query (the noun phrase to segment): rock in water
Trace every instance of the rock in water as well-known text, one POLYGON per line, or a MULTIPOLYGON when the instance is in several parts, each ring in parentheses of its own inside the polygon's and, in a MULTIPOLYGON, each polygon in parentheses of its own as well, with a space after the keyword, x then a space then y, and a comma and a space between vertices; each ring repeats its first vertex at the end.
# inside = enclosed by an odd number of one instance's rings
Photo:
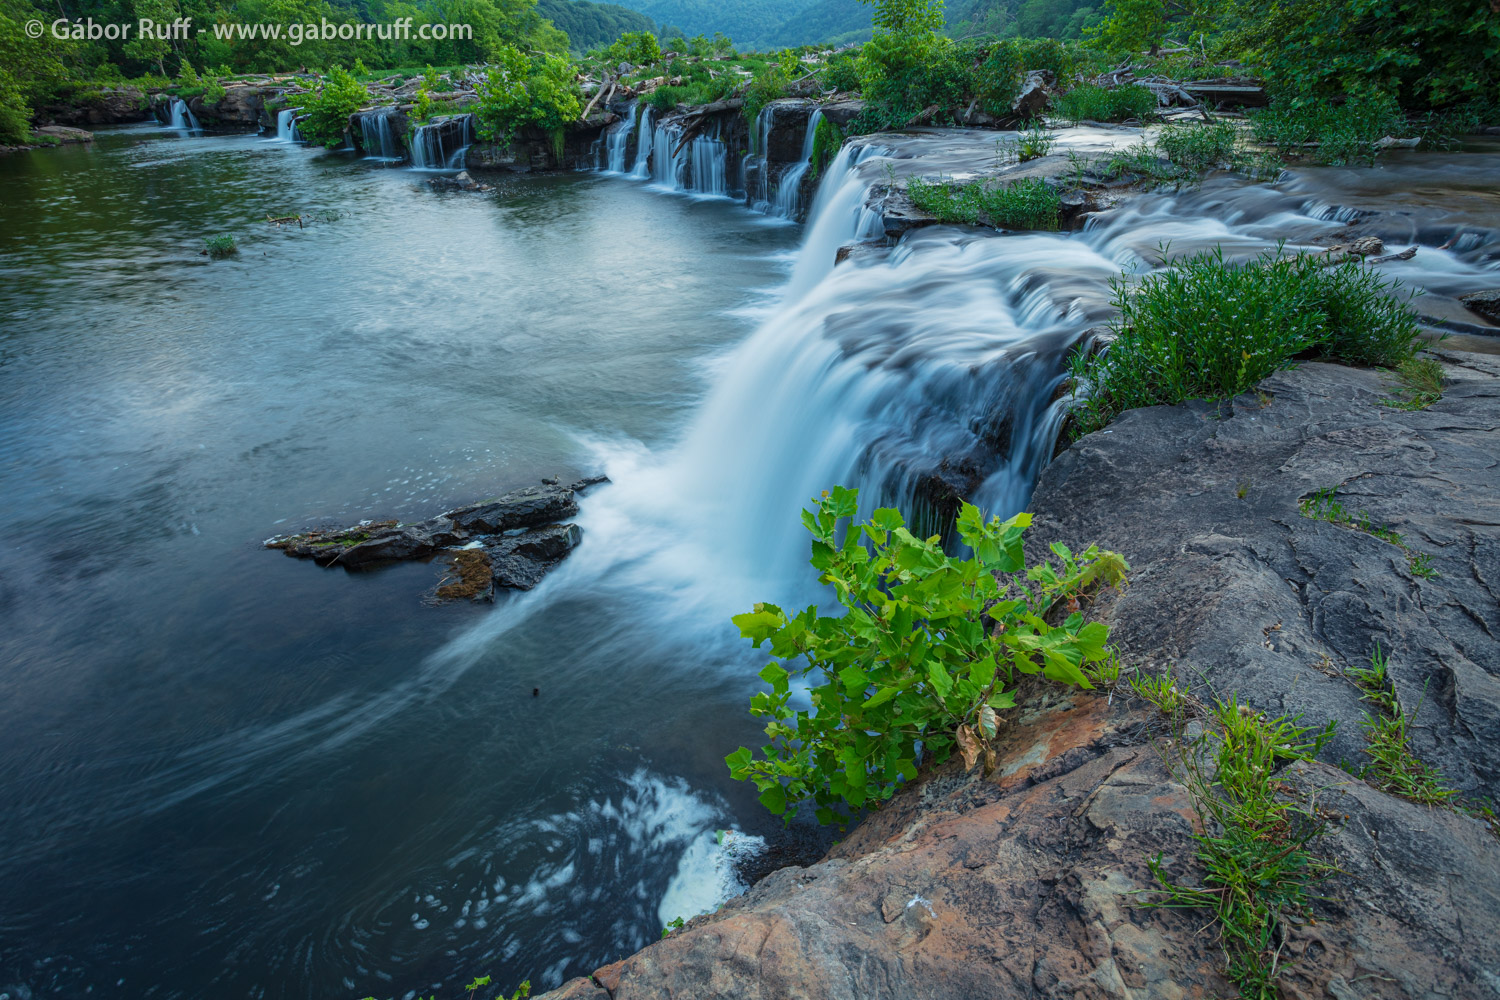
POLYGON ((574 492, 571 488, 545 484, 513 491, 498 498, 450 511, 443 516, 452 521, 457 529, 473 534, 492 534, 555 522, 577 515, 579 508, 574 492))
POLYGON ((1012 103, 1012 112, 1023 118, 1032 118, 1043 114, 1050 101, 1050 94, 1055 78, 1051 72, 1046 70, 1035 70, 1028 73, 1018 95, 1012 103))
POLYGON ((525 590, 533 589, 548 572, 564 559, 581 540, 582 533, 576 524, 554 524, 525 531, 517 535, 503 536, 486 545, 489 557, 495 586, 525 590))
POLYGON ((1471 311, 1483 317, 1493 323, 1500 324, 1500 289, 1493 289, 1460 295, 1460 301, 1471 311))

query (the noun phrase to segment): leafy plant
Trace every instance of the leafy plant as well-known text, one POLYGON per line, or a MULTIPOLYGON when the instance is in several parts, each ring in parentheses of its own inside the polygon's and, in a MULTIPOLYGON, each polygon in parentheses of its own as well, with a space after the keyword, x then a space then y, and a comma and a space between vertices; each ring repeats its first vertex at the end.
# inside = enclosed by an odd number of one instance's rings
POLYGON ((813 177, 817 177, 835 157, 846 141, 846 137, 842 129, 826 117, 820 117, 814 135, 810 167, 813 177))
POLYGON ((1232 124, 1222 122, 1211 125, 1172 125, 1163 127, 1155 141, 1156 148, 1175 166, 1193 172, 1213 169, 1226 165, 1232 160, 1237 132, 1232 124))
POLYGON ((665 924, 661 932, 661 938, 664 939, 670 936, 672 932, 682 929, 685 923, 684 918, 679 916, 665 924))
POLYGON ((1395 287, 1359 262, 1327 268, 1311 257, 1265 254, 1250 264, 1231 264, 1218 249, 1175 262, 1172 268, 1150 274, 1135 287, 1123 280, 1114 281, 1114 303, 1121 311, 1112 328, 1117 336, 1104 354, 1083 359, 1074 375, 1088 390, 1084 408, 1074 415, 1081 430, 1098 429, 1124 409, 1196 399, 1224 399, 1243 393, 1274 372, 1293 364, 1299 355, 1316 351, 1351 364, 1398 364, 1416 351, 1417 323, 1409 303, 1389 294, 1395 287))
POLYGON ((576 120, 582 110, 571 64, 564 58, 544 53, 527 56, 515 48, 503 47, 495 56, 484 82, 477 88, 478 102, 474 109, 479 137, 487 141, 507 142, 523 127, 532 126, 552 134, 576 120))
POLYGON ((234 236, 229 234, 224 234, 205 238, 206 253, 213 259, 218 259, 238 254, 238 249, 234 236))
POLYGON ((1408 132, 1407 121, 1395 99, 1388 93, 1377 91, 1349 98, 1341 102, 1280 100, 1250 116, 1256 141, 1276 148, 1286 155, 1311 155, 1317 162, 1335 165, 1373 161, 1376 151, 1375 142, 1386 136, 1400 137, 1408 132))
POLYGON ((1149 862, 1162 898, 1146 905, 1212 910, 1221 931, 1228 977, 1240 987, 1242 998, 1276 1000, 1283 921, 1305 913, 1311 901, 1310 889, 1333 869, 1315 856, 1310 846, 1325 825, 1313 810, 1286 797, 1279 772, 1287 763, 1312 760, 1335 734, 1333 721, 1318 730, 1300 725, 1301 716, 1269 718, 1232 698, 1215 703, 1204 736, 1185 746, 1180 718, 1176 741, 1182 748, 1172 766, 1188 790, 1205 832, 1193 835, 1199 846, 1195 858, 1203 865, 1202 885, 1185 885, 1170 879, 1161 855, 1149 862))
POLYGON ((877 509, 865 525, 844 524, 857 513, 859 491, 836 488, 803 513, 803 522, 813 537, 811 562, 845 611, 840 617, 822 616, 815 605, 791 616, 770 603, 733 618, 742 635, 775 657, 759 674, 771 689, 752 698, 751 714, 768 720, 761 758, 743 746, 725 759, 733 778, 755 782, 763 804, 774 813, 794 815, 803 803, 813 802, 819 822, 827 823, 892 796, 901 781, 914 778, 919 763, 944 761, 957 746, 971 768, 981 756, 990 765, 999 712, 1013 704, 1012 681, 1020 674, 1037 674, 1088 689, 1085 666, 1108 659, 1106 628, 1075 611, 1055 626, 1044 618, 1055 604, 1076 597, 1091 586, 1119 584, 1128 568, 1121 556, 1092 547, 1075 554, 1059 543, 1051 548, 1062 562, 1025 566, 1022 549, 1030 514, 986 521, 977 508, 965 502, 957 519, 958 535, 975 553, 967 560, 946 555, 938 537, 913 537, 896 509, 877 509), (810 709, 793 708, 793 679, 810 684, 810 709))
POLYGON ((1040 178, 1029 178, 1006 185, 991 187, 981 180, 961 186, 914 177, 907 180, 907 191, 916 207, 944 222, 974 225, 986 223, 998 228, 1033 230, 1056 230, 1059 226, 1060 194, 1040 178))
POLYGON ((364 86, 349 73, 338 66, 334 66, 318 88, 297 97, 303 113, 297 120, 298 133, 304 140, 333 148, 342 142, 351 115, 365 105, 370 97, 364 86))
POLYGON ((1018 133, 1017 144, 1018 160, 1023 163, 1046 156, 1055 145, 1056 137, 1047 131, 1040 121, 1018 133))
POLYGON ((1085 121, 1120 122, 1131 120, 1148 121, 1156 116, 1158 105, 1156 95, 1149 89, 1133 84, 1110 88, 1085 83, 1068 91, 1057 100, 1057 109, 1062 116, 1075 124, 1085 121))

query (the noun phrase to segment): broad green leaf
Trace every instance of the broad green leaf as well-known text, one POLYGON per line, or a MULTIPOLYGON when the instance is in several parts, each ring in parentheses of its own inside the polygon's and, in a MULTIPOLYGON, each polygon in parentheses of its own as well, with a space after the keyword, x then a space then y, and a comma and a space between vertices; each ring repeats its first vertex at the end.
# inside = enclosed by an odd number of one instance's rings
POLYGON ((759 801, 773 814, 780 815, 785 811, 787 803, 785 789, 778 783, 769 786, 764 789, 759 797, 759 801))

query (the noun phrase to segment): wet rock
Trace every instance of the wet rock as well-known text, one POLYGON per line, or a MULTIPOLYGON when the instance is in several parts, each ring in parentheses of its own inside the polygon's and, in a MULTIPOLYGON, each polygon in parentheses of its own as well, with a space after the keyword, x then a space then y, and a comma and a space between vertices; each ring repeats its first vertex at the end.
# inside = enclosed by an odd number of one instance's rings
POLYGON ((1055 75, 1049 70, 1034 70, 1027 74, 1018 93, 1011 106, 1013 113, 1022 118, 1032 118, 1043 114, 1050 102, 1052 90, 1055 84, 1055 75))
POLYGON ((216 102, 205 102, 201 96, 192 98, 188 103, 190 109, 203 125, 213 127, 244 128, 260 128, 266 95, 275 91, 267 88, 243 85, 230 85, 225 88, 225 95, 216 102))
POLYGON ((73 97, 64 96, 38 109, 38 120, 60 125, 77 126, 117 124, 141 121, 151 117, 151 102, 140 89, 130 86, 95 91, 73 97))
POLYGON ((471 534, 495 534, 559 521, 577 515, 579 508, 573 489, 544 484, 515 490, 500 497, 447 512, 444 516, 452 521, 456 529, 471 534))
POLYGON ((336 560, 347 568, 358 569, 376 563, 416 558, 430 554, 438 547, 431 532, 423 525, 401 525, 384 530, 371 536, 368 540, 349 547, 336 560))
POLYGON ((473 179, 466 169, 451 177, 443 176, 428 179, 427 184, 432 187, 440 189, 470 191, 485 191, 492 190, 492 185, 482 184, 473 179))
POLYGON ((582 531, 575 524, 554 524, 491 540, 486 546, 494 583, 498 587, 526 590, 534 588, 546 574, 571 553, 581 540, 582 531))
POLYGON ((1500 324, 1500 289, 1493 289, 1460 295, 1460 300, 1465 307, 1493 323, 1500 324))
POLYGON ((883 242, 868 241, 841 245, 835 252, 835 265, 851 260, 856 261, 873 259, 885 256, 889 250, 888 246, 883 242))
POLYGON ((55 140, 62 144, 87 143, 94 141, 94 133, 81 129, 54 125, 41 127, 33 130, 33 136, 38 138, 45 137, 55 140))
POLYGON ((573 483, 569 488, 576 493, 581 492, 593 486, 605 483, 610 482, 609 477, 605 475, 596 475, 581 479, 573 483))

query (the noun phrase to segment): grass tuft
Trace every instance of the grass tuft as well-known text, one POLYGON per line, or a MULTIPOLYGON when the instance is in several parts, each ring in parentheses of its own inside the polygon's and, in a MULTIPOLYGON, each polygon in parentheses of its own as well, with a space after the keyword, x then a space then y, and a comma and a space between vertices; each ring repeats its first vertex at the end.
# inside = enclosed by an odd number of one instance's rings
POLYGON ((1361 691, 1363 699, 1376 707, 1374 714, 1367 713, 1362 723, 1369 745, 1365 752, 1372 760, 1357 775, 1379 789, 1424 805, 1449 805, 1458 794, 1457 790, 1444 784, 1440 771, 1417 758, 1410 748, 1408 736, 1409 718, 1401 706, 1393 683, 1388 675, 1388 661, 1377 644, 1368 669, 1350 668, 1347 673, 1361 691))
POLYGON ((1402 362, 1393 369, 1386 369, 1386 373, 1396 380, 1396 397, 1385 401, 1387 405, 1399 409, 1413 411, 1426 409, 1441 398, 1444 384, 1444 374, 1442 364, 1431 357, 1412 357, 1402 362))
POLYGON ((1267 253, 1251 263, 1229 263, 1220 249, 1176 261, 1172 267, 1147 275, 1137 286, 1120 279, 1114 283, 1114 304, 1121 312, 1112 327, 1116 337, 1103 355, 1074 356, 1075 391, 1085 388, 1086 402, 1075 414, 1076 428, 1083 433, 1100 428, 1124 410, 1143 406, 1175 404, 1189 399, 1226 399, 1243 393, 1268 376, 1292 365, 1299 356, 1316 354, 1353 364, 1398 366, 1416 351, 1418 326, 1409 302, 1392 296, 1395 286, 1358 262, 1330 268, 1309 257, 1267 253))
POLYGON ((1105 88, 1086 83, 1064 94, 1057 100, 1057 108, 1060 114, 1075 125, 1084 121, 1117 122, 1132 120, 1146 121, 1155 117, 1159 103, 1154 93, 1145 87, 1133 84, 1114 88, 1105 88))
POLYGON ((974 225, 987 224, 997 228, 1027 230, 1058 230, 1060 195, 1041 179, 1032 178, 997 187, 988 187, 981 181, 960 185, 912 177, 907 182, 907 192, 918 208, 944 222, 974 225))
POLYGON ((234 236, 226 234, 205 238, 206 254, 213 259, 219 259, 238 254, 238 249, 234 236))

